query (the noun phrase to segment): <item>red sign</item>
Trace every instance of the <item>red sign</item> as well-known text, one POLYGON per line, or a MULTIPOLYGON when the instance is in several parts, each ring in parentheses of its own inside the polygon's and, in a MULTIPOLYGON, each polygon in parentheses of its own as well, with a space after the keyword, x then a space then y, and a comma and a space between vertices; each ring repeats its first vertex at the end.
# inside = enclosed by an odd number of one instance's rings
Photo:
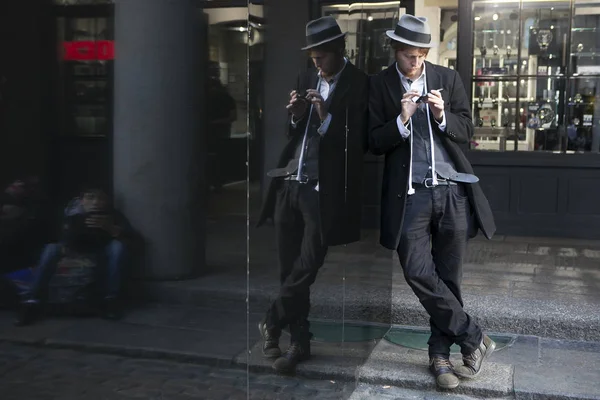
POLYGON ((71 61, 82 61, 105 60, 114 60, 114 41, 101 40, 99 41, 79 41, 63 42, 64 54, 64 60, 71 61))

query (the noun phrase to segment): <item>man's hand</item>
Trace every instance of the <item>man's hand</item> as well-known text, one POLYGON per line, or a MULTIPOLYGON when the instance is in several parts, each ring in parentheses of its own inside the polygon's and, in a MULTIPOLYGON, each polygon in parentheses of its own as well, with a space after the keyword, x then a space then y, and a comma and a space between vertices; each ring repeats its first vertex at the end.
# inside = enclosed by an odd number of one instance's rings
POLYGON ((429 104, 432 113, 436 121, 442 122, 444 114, 444 101, 442 97, 440 92, 436 90, 431 90, 427 95, 426 103, 429 104))
POLYGON ((325 101, 321 95, 317 90, 313 89, 309 89, 307 92, 307 98, 314 106, 318 114, 321 121, 323 121, 327 118, 328 110, 325 101))
POLYGON ((87 227, 101 229, 105 231, 113 236, 117 236, 120 231, 119 227, 115 225, 112 216, 108 215, 94 215, 86 218, 85 223, 87 227))
POLYGON ((401 101, 402 105, 401 119, 403 124, 407 125, 406 124, 416 111, 418 107, 417 103, 413 100, 420 97, 420 93, 414 90, 406 92, 403 97, 401 101))
POLYGON ((297 91, 293 90, 290 94, 290 102, 286 107, 288 110, 294 117, 297 120, 303 117, 306 112, 307 108, 307 103, 308 105, 307 99, 299 97, 297 91))

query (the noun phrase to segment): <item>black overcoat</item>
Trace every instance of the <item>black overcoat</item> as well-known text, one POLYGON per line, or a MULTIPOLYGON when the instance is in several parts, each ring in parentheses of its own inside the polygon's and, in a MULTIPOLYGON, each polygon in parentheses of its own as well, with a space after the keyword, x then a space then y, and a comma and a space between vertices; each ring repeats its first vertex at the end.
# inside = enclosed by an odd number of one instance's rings
MULTIPOLYGON (((332 116, 328 131, 320 138, 319 153, 319 193, 321 232, 323 242, 329 246, 351 243, 359 240, 361 223, 363 164, 364 153, 368 150, 368 128, 367 123, 368 101, 368 76, 348 61, 333 92, 328 111, 332 116)), ((272 167, 282 168, 292 159, 296 148, 302 139, 306 128, 307 118, 305 118, 294 127, 288 122, 286 135, 290 138, 281 152, 277 165, 272 167)), ((267 178, 268 191, 260 215, 258 226, 273 218, 277 186, 281 182, 276 179, 267 178)), ((316 69, 311 69, 299 75, 295 89, 301 91, 317 87, 318 76, 316 69)))
MULTIPOLYGON (((381 209, 380 242, 384 247, 395 250, 399 243, 403 222, 408 185, 410 156, 410 141, 403 139, 398 129, 396 120, 402 109, 401 101, 405 91, 400 79, 396 66, 392 65, 371 79, 369 102, 369 144, 371 152, 377 155, 385 155, 385 162, 382 186, 381 209)), ((441 136, 441 141, 455 165, 458 172, 473 173, 472 167, 462 150, 469 142, 473 133, 470 105, 463 83, 456 71, 426 62, 426 80, 428 89, 444 89, 441 93, 445 102, 446 128, 444 133, 432 122, 434 133, 441 136)), ((492 211, 479 183, 466 185, 472 212, 472 226, 470 237, 474 237, 479 229, 490 240, 496 229, 492 211)))

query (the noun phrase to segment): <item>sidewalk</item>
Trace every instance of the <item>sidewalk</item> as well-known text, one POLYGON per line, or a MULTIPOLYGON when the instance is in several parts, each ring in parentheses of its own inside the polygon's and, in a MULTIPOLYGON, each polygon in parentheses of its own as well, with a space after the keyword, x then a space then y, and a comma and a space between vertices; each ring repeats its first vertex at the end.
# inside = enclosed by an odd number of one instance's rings
MULTIPOLYGON (((564 239, 507 237, 500 236, 488 241, 480 237, 470 241, 464 267, 463 293, 466 308, 487 330, 574 340, 600 340, 600 242, 564 239)), ((245 217, 224 216, 209 223, 207 243, 207 272, 198 279, 176 282, 143 282, 136 288, 136 296, 150 302, 204 306, 248 299, 252 311, 263 312, 278 290, 278 280, 274 228, 268 226, 258 229, 250 226, 247 240, 245 217)), ((378 231, 364 231, 362 242, 332 248, 311 290, 312 302, 311 314, 314 318, 364 321, 417 326, 428 326, 428 318, 404 279, 395 253, 378 245, 378 231)))
MULTIPOLYGON (((157 305, 132 310, 122 322, 111 322, 95 319, 46 319, 30 327, 16 328, 11 325, 12 315, 5 312, 0 313, 0 341, 37 346, 73 349, 86 352, 114 354, 127 357, 166 360, 225 368, 249 369, 254 374, 273 375, 269 362, 261 358, 258 332, 255 326, 261 315, 254 313, 246 315, 244 302, 239 302, 235 308, 230 304, 223 309, 157 305)), ((600 399, 600 342, 579 342, 520 335, 500 335, 510 339, 495 352, 479 378, 474 381, 462 381, 460 386, 452 392, 474 398, 563 400, 568 399, 600 399)), ((348 399, 374 399, 397 398, 432 399, 445 393, 436 391, 434 382, 427 369, 427 350, 408 345, 396 345, 385 339, 339 343, 314 341, 312 346, 313 358, 298 367, 297 378, 337 382, 348 382, 361 386, 348 399), (420 397, 389 397, 383 394, 395 388, 409 389, 418 392, 420 397)), ((453 358, 457 363, 458 355, 453 353, 453 358)), ((285 334, 282 345, 288 342, 285 334)))
MULTIPOLYGON (((600 243, 538 238, 499 237, 492 241, 472 240, 465 270, 464 290, 467 309, 489 333, 508 340, 508 344, 496 352, 478 381, 462 383, 455 393, 474 398, 531 399, 600 399, 600 312, 600 270, 598 266, 600 243)), ((32 345, 74 349, 133 357, 166 359, 220 367, 248 369, 254 373, 272 375, 271 365, 260 357, 257 323, 277 287, 272 228, 250 229, 250 263, 247 267, 245 219, 223 217, 209 225, 207 274, 198 279, 176 282, 138 282, 137 291, 143 301, 129 312, 124 320, 116 323, 95 319, 48 319, 30 327, 16 328, 11 325, 12 314, 0 313, 0 340, 32 345)), ((426 350, 410 345, 410 340, 397 344, 382 335, 390 324, 427 327, 427 317, 405 283, 392 254, 376 244, 376 232, 365 232, 363 242, 332 249, 312 291, 314 328, 318 331, 313 347, 314 359, 299 366, 298 377, 358 384, 350 399, 433 399, 440 395, 427 369, 426 350), (357 322, 363 321, 362 336, 352 332, 357 322), (391 394, 395 387, 407 392, 401 396, 391 394), (329 323, 327 330, 317 323, 321 318, 329 323)), ((411 328, 427 338, 422 328, 411 328)))
MULTIPOLYGON (((490 241, 477 238, 469 243, 469 254, 464 267, 464 297, 466 308, 487 332, 506 342, 493 356, 478 381, 462 382, 452 399, 475 398, 525 399, 529 400, 600 399, 600 241, 535 238, 497 237, 490 241)), ((271 365, 260 357, 257 324, 278 288, 273 227, 248 230, 245 216, 223 213, 208 222, 207 265, 204 276, 193 280, 174 282, 136 282, 133 293, 140 301, 121 322, 109 322, 97 319, 48 319, 25 329, 12 327, 10 313, 0 313, 0 340, 36 346, 47 346, 146 358, 157 358, 222 367, 248 368, 255 373, 272 375, 271 365)), ((313 326, 318 332, 313 348, 314 358, 298 367, 298 376, 306 378, 357 383, 358 387, 349 399, 436 399, 440 396, 428 371, 426 350, 408 340, 415 335, 426 339, 427 316, 405 282, 393 253, 378 245, 376 231, 365 231, 361 242, 347 246, 332 248, 311 292, 313 326), (384 334, 391 324, 404 327, 396 343, 384 334), (407 390, 402 396, 389 394, 392 388, 407 390)))

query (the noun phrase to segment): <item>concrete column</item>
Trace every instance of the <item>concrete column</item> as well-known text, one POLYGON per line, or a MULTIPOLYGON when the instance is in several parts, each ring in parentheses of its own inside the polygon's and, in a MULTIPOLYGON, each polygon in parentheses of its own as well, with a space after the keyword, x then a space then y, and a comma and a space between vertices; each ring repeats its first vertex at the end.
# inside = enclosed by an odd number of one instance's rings
MULTIPOLYGON (((300 50, 305 44, 305 27, 309 19, 310 5, 308 1, 290 0, 274 0, 265 2, 265 14, 267 21, 264 89, 265 93, 264 138, 264 170, 263 177, 267 170, 276 166, 279 155, 279 151, 287 140, 284 132, 287 115, 285 107, 289 100, 289 93, 295 84, 298 73, 306 67, 307 59, 306 53, 300 50)), ((263 195, 268 188, 263 185, 263 195)))
POLYGON ((116 204, 128 217, 144 240, 143 260, 133 273, 138 277, 152 279, 179 279, 191 277, 201 272, 204 262, 204 202, 203 151, 200 139, 200 126, 202 109, 199 78, 204 75, 201 70, 206 49, 201 43, 200 25, 194 0, 116 0, 115 12, 114 159, 114 187, 116 204))

